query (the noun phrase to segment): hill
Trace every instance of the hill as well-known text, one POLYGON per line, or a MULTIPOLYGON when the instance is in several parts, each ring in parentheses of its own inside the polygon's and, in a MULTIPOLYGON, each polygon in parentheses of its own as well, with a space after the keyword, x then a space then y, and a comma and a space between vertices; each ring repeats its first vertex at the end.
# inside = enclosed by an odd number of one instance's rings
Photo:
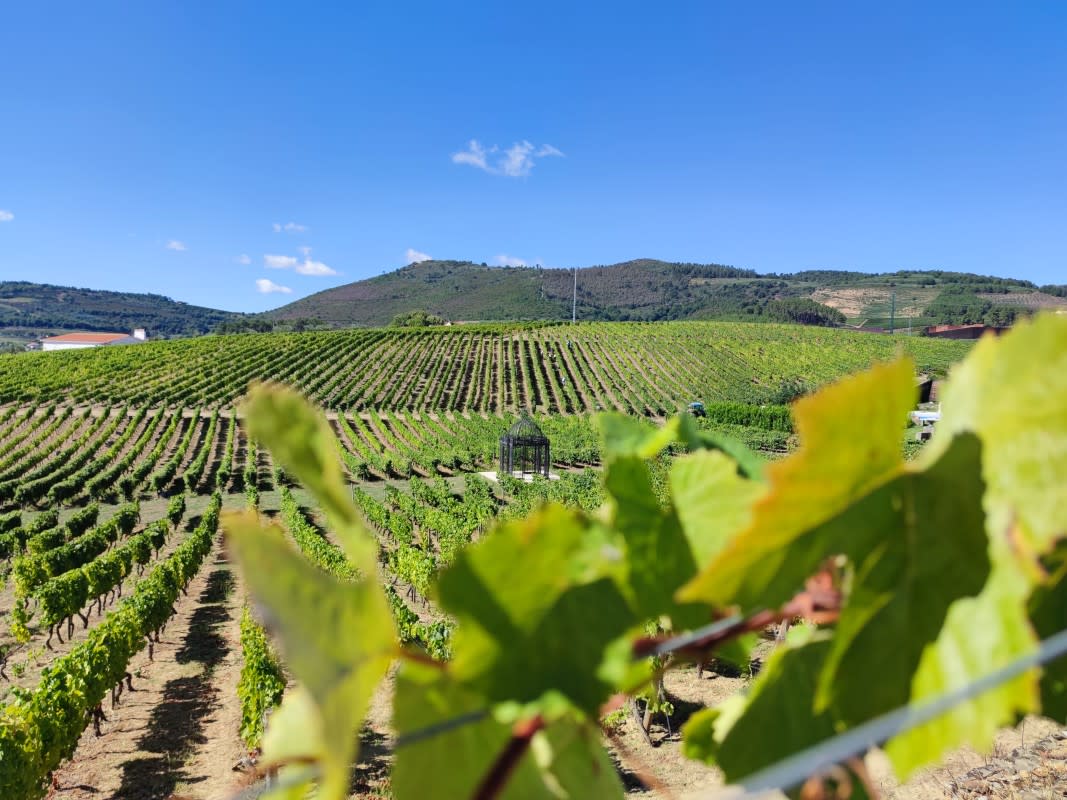
POLYGON ((0 331, 6 334, 31 338, 68 330, 109 331, 125 332, 141 326, 154 338, 197 335, 211 332, 221 323, 242 315, 215 309, 191 305, 159 295, 96 290, 17 281, 2 281, 0 285, 0 331))
MULTIPOLYGON (((805 322, 878 326, 889 325, 895 296, 897 324, 918 326, 940 322, 958 322, 959 313, 942 320, 935 302, 945 290, 966 295, 964 316, 979 316, 965 321, 981 322, 995 311, 998 320, 1015 312, 1011 296, 1020 296, 1019 309, 1067 304, 1067 300, 1041 291, 1030 281, 939 271, 903 271, 877 274, 830 270, 760 275, 754 271, 716 264, 677 263, 645 259, 577 269, 577 313, 581 320, 651 321, 693 319, 805 322), (970 304, 972 295, 982 302, 970 304)), ((400 314, 422 309, 450 320, 569 320, 575 279, 573 270, 530 267, 494 267, 462 261, 425 261, 379 276, 320 292, 265 314, 268 319, 283 321, 312 318, 333 326, 383 326, 400 314)), ((942 306, 957 311, 961 304, 955 300, 942 306)))

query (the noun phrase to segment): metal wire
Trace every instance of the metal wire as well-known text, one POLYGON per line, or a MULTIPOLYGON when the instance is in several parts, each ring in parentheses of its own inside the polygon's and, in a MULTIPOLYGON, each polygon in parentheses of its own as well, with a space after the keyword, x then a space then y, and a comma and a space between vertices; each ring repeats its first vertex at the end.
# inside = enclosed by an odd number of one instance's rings
POLYGON ((965 686, 918 705, 906 705, 871 720, 846 732, 779 761, 743 780, 741 785, 749 796, 777 789, 788 789, 800 784, 810 777, 922 724, 971 699, 1020 675, 1029 669, 1045 664, 1067 655, 1067 629, 1042 641, 1038 649, 1021 657, 965 686))
POLYGON ((466 725, 478 722, 486 718, 490 713, 490 709, 481 709, 462 714, 405 734, 398 735, 393 748, 398 749, 466 725))

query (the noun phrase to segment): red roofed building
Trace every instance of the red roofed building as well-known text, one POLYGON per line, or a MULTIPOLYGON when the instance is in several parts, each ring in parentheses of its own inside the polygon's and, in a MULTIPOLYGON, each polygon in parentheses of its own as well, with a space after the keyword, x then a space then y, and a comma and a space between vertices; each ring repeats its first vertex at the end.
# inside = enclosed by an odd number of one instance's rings
POLYGON ((134 330, 132 334, 93 332, 70 333, 41 339, 42 350, 49 351, 87 348, 125 344, 135 344, 145 341, 147 337, 144 329, 140 328, 134 330))

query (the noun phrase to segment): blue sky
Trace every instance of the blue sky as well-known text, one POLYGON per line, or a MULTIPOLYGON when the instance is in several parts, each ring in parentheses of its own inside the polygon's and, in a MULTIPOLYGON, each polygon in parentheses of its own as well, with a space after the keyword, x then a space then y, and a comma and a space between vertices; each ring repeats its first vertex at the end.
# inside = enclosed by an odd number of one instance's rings
POLYGON ((1035 2, 757 3, 271 3, 8 3, 0 18, 0 277, 159 293, 190 302, 243 311, 263 310, 319 290, 394 269, 420 254, 443 258, 585 266, 641 257, 732 264, 761 270, 942 268, 1067 283, 1067 3, 1035 2))

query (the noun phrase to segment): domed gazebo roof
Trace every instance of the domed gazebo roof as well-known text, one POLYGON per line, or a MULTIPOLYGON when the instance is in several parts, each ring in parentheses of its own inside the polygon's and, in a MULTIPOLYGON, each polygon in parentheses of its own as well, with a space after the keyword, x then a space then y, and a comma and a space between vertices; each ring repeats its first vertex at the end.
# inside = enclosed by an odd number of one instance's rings
POLYGON ((501 438, 510 438, 513 444, 531 445, 536 444, 548 444, 549 440, 527 412, 523 411, 519 417, 501 438))

